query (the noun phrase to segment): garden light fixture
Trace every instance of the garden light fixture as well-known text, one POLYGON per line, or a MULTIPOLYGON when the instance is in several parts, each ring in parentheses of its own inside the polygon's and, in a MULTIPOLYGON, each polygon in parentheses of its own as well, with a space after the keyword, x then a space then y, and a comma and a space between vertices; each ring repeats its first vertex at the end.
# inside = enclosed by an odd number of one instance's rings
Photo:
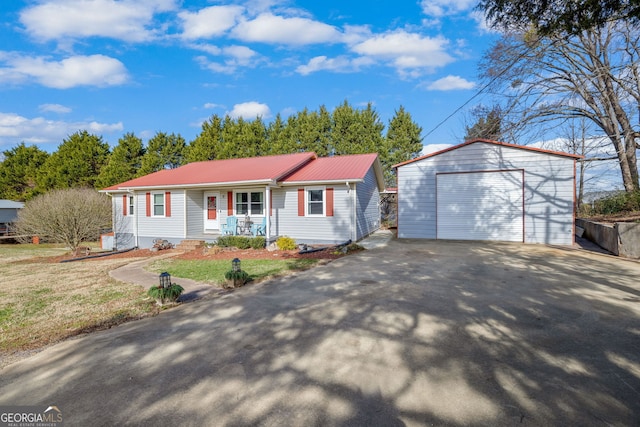
POLYGON ((234 258, 232 261, 232 269, 234 272, 239 271, 241 271, 241 262, 239 258, 234 258))
POLYGON ((159 275, 160 287, 166 288, 169 288, 171 285, 171 275, 167 272, 163 272, 159 275))

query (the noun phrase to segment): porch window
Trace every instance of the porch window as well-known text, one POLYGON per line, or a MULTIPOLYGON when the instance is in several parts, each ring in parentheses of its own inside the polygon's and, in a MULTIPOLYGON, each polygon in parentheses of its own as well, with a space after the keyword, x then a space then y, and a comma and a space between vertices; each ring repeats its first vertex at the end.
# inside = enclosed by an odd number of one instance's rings
POLYGON ((264 215, 264 192, 237 192, 235 199, 236 199, 235 208, 236 215, 264 215))
POLYGON ((165 195, 162 193, 154 193, 153 196, 153 216, 165 216, 165 195))
POLYGON ((129 216, 133 216, 134 214, 134 197, 133 195, 129 195, 128 198, 128 214, 129 216))

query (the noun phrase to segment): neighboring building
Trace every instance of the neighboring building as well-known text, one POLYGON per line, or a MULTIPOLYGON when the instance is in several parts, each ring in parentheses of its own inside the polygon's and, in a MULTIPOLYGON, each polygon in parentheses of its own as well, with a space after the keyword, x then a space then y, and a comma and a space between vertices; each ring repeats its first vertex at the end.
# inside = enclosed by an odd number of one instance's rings
MULTIPOLYGON (((349 240, 358 241, 380 227, 379 193, 383 188, 383 174, 377 154, 367 154, 318 158, 315 153, 298 153, 293 154, 262 157, 194 162, 175 169, 166 169, 101 190, 112 196, 114 211, 113 226, 117 250, 132 247, 149 248, 155 239, 163 239, 173 243, 191 239, 214 241, 219 237, 228 217, 235 217, 241 224, 247 215, 253 224, 266 223, 265 234, 270 242, 280 236, 289 236, 299 243, 334 244, 349 240)), ((247 232, 248 228, 239 227, 237 232, 247 232)))
POLYGON ((396 165, 398 181, 398 238, 411 238, 513 241, 517 242, 571 245, 574 241, 575 179, 575 161, 582 156, 478 139, 396 165))
POLYGON ((24 207, 24 203, 8 200, 0 200, 0 236, 6 236, 9 232, 9 225, 16 220, 18 215, 18 211, 24 207))

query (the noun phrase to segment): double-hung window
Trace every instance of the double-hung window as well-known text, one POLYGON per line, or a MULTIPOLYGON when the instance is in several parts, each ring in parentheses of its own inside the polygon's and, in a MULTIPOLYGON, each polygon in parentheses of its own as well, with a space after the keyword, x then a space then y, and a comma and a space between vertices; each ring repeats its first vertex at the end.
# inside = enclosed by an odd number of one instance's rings
POLYGON ((153 216, 165 216, 165 194, 163 193, 153 193, 152 196, 153 205, 152 208, 153 216))
POLYGON ((235 195, 235 211, 237 215, 264 215, 264 192, 237 192, 235 195))
POLYGON ((325 187, 311 187, 306 189, 306 216, 324 216, 326 211, 325 208, 325 187))
POLYGON ((133 216, 134 214, 134 197, 133 195, 129 195, 128 198, 128 214, 129 216, 133 216))

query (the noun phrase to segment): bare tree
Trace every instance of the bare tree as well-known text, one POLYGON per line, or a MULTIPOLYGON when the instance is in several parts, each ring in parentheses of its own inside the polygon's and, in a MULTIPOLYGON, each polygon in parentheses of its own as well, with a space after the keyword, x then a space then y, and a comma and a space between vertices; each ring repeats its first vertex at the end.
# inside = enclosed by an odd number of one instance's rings
POLYGON ((66 244, 70 249, 75 250, 82 242, 98 240, 102 228, 110 226, 111 222, 111 201, 109 197, 92 189, 82 188, 75 188, 50 191, 27 202, 20 211, 15 225, 17 234, 21 235, 38 236, 46 241, 66 244))
POLYGON ((585 31, 574 37, 561 37, 557 36, 541 37, 533 31, 526 33, 505 36, 489 51, 481 65, 482 75, 489 82, 495 92, 506 98, 506 107, 502 110, 509 113, 510 126, 525 126, 540 125, 544 127, 556 126, 566 120, 581 117, 587 119, 604 133, 615 150, 625 191, 630 192, 639 190, 638 169, 636 151, 640 146, 640 124, 633 119, 640 111, 640 28, 627 22, 608 23, 604 28, 585 31))

